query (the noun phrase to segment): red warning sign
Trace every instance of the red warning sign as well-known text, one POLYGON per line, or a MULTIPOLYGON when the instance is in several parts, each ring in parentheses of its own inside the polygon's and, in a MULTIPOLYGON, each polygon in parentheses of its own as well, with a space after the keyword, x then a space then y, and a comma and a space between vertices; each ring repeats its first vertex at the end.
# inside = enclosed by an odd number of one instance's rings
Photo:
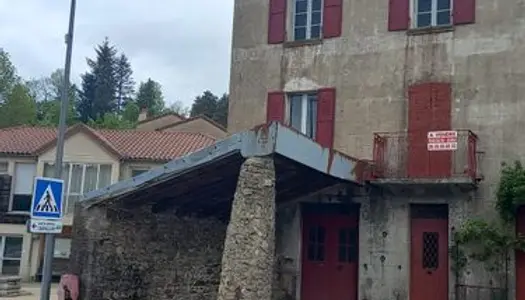
POLYGON ((452 151, 457 150, 457 143, 458 135, 457 131, 430 131, 427 135, 427 147, 428 151, 452 151))

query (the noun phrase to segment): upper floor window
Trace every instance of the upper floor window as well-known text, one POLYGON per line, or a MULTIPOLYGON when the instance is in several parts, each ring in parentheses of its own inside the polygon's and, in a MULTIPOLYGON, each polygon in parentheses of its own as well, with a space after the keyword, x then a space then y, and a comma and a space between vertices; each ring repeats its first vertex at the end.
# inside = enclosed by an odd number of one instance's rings
MULTIPOLYGON (((100 164, 78 163, 65 163, 62 172, 62 178, 64 181, 65 199, 65 212, 69 213, 73 212, 75 204, 85 193, 111 185, 111 178, 112 168, 111 164, 100 164)), ((44 177, 54 177, 54 165, 49 163, 45 163, 44 168, 44 177)))
POLYGON ((36 176, 36 163, 20 163, 16 162, 15 166, 13 184, 13 191, 12 200, 10 208, 11 211, 20 212, 29 212, 31 205, 33 190, 34 177, 36 176))
POLYGON ((321 38, 322 22, 322 0, 294 0, 294 40, 300 40, 317 39, 321 38))
POLYGON ((423 34, 428 33, 430 28, 441 27, 454 28, 451 26, 471 24, 475 23, 476 19, 476 0, 389 0, 388 27, 388 31, 402 31, 411 29, 418 29, 411 32, 415 34, 423 34))
POLYGON ((316 135, 317 115, 317 95, 305 93, 306 94, 289 94, 289 123, 291 127, 299 131, 309 137, 315 139, 316 135))
POLYGON ((415 27, 418 28, 432 27, 443 26, 447 26, 451 25, 451 16, 452 12, 451 5, 451 0, 414 0, 415 14, 415 27))

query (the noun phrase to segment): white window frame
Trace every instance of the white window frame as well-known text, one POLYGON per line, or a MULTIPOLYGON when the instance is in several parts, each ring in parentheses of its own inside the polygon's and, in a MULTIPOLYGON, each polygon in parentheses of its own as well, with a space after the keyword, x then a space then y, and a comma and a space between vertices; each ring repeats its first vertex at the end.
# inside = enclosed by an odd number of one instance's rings
MULTIPOLYGON (((307 129, 308 121, 307 123, 308 113, 308 107, 309 101, 308 97, 314 95, 316 96, 316 100, 318 101, 316 93, 310 92, 295 92, 289 94, 287 98, 287 121, 289 126, 292 127, 291 120, 291 102, 292 97, 297 96, 301 96, 301 127, 299 131, 303 134, 307 136, 307 129)), ((318 120, 312 120, 314 128, 315 128, 318 120)), ((313 134, 310 138, 315 139, 315 135, 317 134, 316 129, 313 134)))
POLYGON ((432 28, 437 27, 444 27, 453 26, 453 22, 454 0, 450 0, 450 24, 443 24, 437 25, 437 13, 445 10, 437 10, 437 4, 438 0, 432 0, 431 9, 431 26, 422 27, 424 26, 419 27, 417 22, 418 12, 418 0, 411 0, 410 3, 411 18, 412 22, 411 27, 414 29, 432 28))
MULTIPOLYGON (((14 163, 13 170, 13 174, 12 178, 9 204, 8 209, 9 213, 26 215, 30 214, 30 211, 23 211, 13 210, 15 192, 16 182, 18 180, 18 176, 16 170, 17 163, 18 164, 30 164, 34 166, 34 174, 31 183, 32 189, 31 187, 30 195, 32 195, 33 191, 33 189, 34 179, 37 174, 37 163, 35 162, 28 162, 18 161, 14 163)), ((28 194, 23 194, 26 195, 28 194)))
POLYGON ((1 235, 0 238, 0 274, 2 274, 3 266, 3 262, 6 261, 18 261, 19 263, 19 275, 22 269, 22 265, 23 247, 24 240, 23 236, 13 235, 1 235), (22 247, 21 255, 19 258, 9 257, 4 257, 5 248, 6 244, 6 239, 9 238, 21 238, 22 240, 22 247))
POLYGON ((313 4, 313 0, 305 0, 307 3, 307 10, 306 15, 307 13, 306 29, 305 38, 304 40, 296 39, 295 35, 296 5, 297 0, 291 0, 291 12, 292 16, 291 33, 291 40, 296 41, 306 41, 314 39, 323 39, 323 30, 324 4, 324 0, 321 0, 321 7, 320 12, 321 16, 320 25, 319 23, 320 30, 319 37, 312 38, 311 35, 312 24, 313 4))
MULTIPOLYGON (((97 182, 95 190, 103 187, 99 187, 100 181, 100 173, 102 165, 107 165, 111 167, 109 176, 110 176, 110 184, 114 183, 113 182, 112 174, 113 170, 113 164, 108 162, 98 162, 94 163, 80 162, 64 162, 63 164, 69 165, 67 179, 67 191, 64 191, 64 214, 69 214, 69 207, 70 203, 69 198, 70 195, 80 197, 85 194, 84 190, 86 171, 88 165, 97 165, 97 175, 96 182, 97 182), (82 178, 81 183, 80 192, 76 192, 70 193, 71 186, 72 174, 73 166, 80 165, 82 166, 82 178)), ((54 166, 54 162, 44 162, 44 169, 47 164, 54 166)))
MULTIPOLYGON (((133 176, 133 172, 136 171, 140 171, 147 172, 151 170, 151 168, 144 166, 130 166, 129 178, 132 178, 133 176)), ((138 176, 142 174, 142 173, 138 175, 136 176, 138 176)))

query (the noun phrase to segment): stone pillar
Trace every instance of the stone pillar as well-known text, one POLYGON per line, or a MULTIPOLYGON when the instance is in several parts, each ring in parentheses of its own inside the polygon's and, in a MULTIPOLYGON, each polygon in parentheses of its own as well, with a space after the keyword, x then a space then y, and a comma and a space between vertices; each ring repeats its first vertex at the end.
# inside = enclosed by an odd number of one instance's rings
POLYGON ((275 248, 275 170, 273 158, 269 157, 254 157, 246 160, 241 168, 233 203, 230 220, 227 230, 222 261, 222 267, 218 299, 223 300, 272 300, 272 283, 274 270, 275 248))

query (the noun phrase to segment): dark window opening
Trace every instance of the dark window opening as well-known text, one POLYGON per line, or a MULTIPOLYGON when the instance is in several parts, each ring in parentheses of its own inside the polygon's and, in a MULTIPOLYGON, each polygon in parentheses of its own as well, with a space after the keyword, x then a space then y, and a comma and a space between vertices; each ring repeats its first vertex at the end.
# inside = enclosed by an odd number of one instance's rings
POLYGON ((439 233, 435 232, 423 232, 423 251, 422 255, 423 267, 425 269, 431 269, 436 270, 439 266, 439 233))
POLYGON ((325 239, 326 235, 325 228, 321 226, 314 226, 309 229, 308 246, 308 261, 325 261, 325 239))
POLYGON ((356 228, 344 228, 339 230, 339 262, 356 262, 358 259, 358 233, 356 228))

